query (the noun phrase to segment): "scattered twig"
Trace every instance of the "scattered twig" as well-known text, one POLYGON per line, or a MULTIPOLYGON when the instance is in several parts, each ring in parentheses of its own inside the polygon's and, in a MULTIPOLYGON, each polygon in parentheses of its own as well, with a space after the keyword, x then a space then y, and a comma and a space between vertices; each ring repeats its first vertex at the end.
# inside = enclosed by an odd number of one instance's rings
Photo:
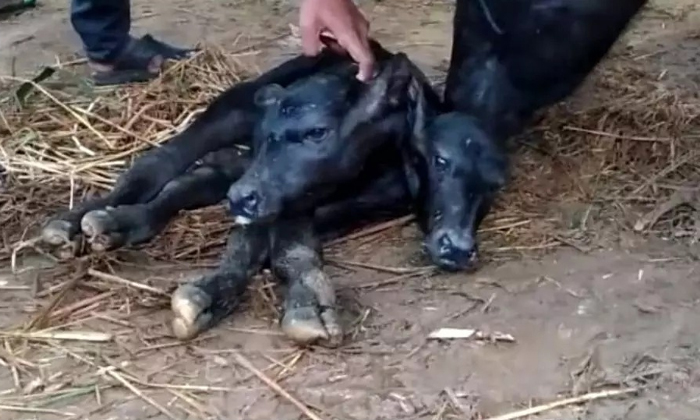
POLYGON ((696 209, 700 209, 700 191, 677 191, 667 200, 661 203, 654 209, 645 215, 636 222, 634 226, 634 231, 641 232, 652 227, 668 212, 682 205, 686 204, 695 207, 696 209))
POLYGON ((0 285, 0 291, 24 291, 31 290, 29 286, 9 285, 0 285))
POLYGON ((17 332, 0 331, 0 337, 14 338, 18 338, 30 340, 50 340, 73 341, 102 342, 107 342, 112 341, 114 337, 112 334, 90 331, 37 331, 27 332, 15 331, 17 332))
POLYGON ((378 233, 395 227, 402 226, 411 222, 416 219, 414 215, 409 215, 382 223, 376 225, 353 233, 337 239, 330 241, 324 245, 328 247, 336 245, 352 240, 358 239, 367 236, 373 235, 378 233))
POLYGON ((659 180, 677 170, 684 165, 697 159, 700 157, 700 150, 692 150, 672 164, 666 167, 652 176, 652 177, 648 179, 638 187, 629 195, 630 197, 638 194, 659 180))
POLYGON ((512 343, 515 342, 515 338, 511 335, 497 332, 491 333, 487 333, 474 329, 446 328, 441 328, 430 333, 427 338, 430 339, 438 339, 442 340, 451 339, 467 339, 474 338, 478 340, 493 341, 499 341, 512 343))
POLYGON ((158 288, 144 284, 134 282, 115 275, 106 273, 90 268, 87 272, 89 275, 102 280, 120 284, 126 285, 133 288, 145 291, 167 297, 169 297, 168 293, 158 288))
POLYGON ((246 358, 239 352, 235 351, 232 354, 236 362, 247 369, 279 395, 299 409, 305 416, 312 420, 323 420, 319 416, 312 412, 308 407, 288 393, 279 385, 258 369, 246 358))
POLYGON ((624 140, 644 142, 652 142, 667 143, 673 140, 669 138, 654 137, 632 136, 619 135, 596 130, 585 129, 571 126, 567 126, 563 128, 568 131, 572 131, 595 135, 603 137, 607 137, 618 140, 624 140))
POLYGON ((106 300, 111 297, 117 294, 117 291, 112 290, 78 301, 73 303, 60 309, 50 313, 48 318, 51 320, 56 320, 63 317, 76 312, 77 311, 95 304, 96 303, 106 300))
POLYGON ((540 405, 485 419, 483 420, 513 420, 523 418, 566 406, 579 404, 596 400, 608 398, 635 393, 639 391, 639 388, 626 388, 624 389, 615 389, 588 393, 577 397, 568 398, 540 405))
POLYGON ((54 308, 58 306, 58 305, 69 292, 75 288, 77 284, 81 281, 83 275, 77 274, 63 286, 57 295, 53 297, 49 304, 42 310, 25 326, 24 331, 29 331, 35 328, 41 328, 48 320, 54 308))
POLYGON ((386 279, 375 281, 358 284, 350 284, 347 286, 356 289, 362 289, 375 288, 389 285, 399 283, 405 280, 415 277, 423 275, 427 276, 437 272, 437 268, 433 267, 423 269, 419 269, 413 272, 402 274, 386 279))
POLYGON ((102 369, 102 373, 106 374, 110 376, 116 380, 132 392, 137 396, 142 399, 146 402, 151 405, 169 418, 173 420, 178 420, 178 418, 167 409, 146 395, 137 388, 123 377, 116 371, 116 367, 111 366, 106 368, 102 369))
POLYGON ((50 414, 62 416, 73 416, 73 413, 64 412, 56 410, 40 408, 35 408, 23 406, 6 405, 2 404, 0 407, 0 412, 5 411, 11 411, 24 413, 41 414, 50 414))
POLYGON ((144 401, 151 405, 172 420, 179 420, 171 412, 149 397, 142 392, 122 375, 117 371, 117 367, 111 365, 103 366, 84 357, 64 347, 54 346, 62 350, 72 357, 80 361, 98 369, 98 373, 102 375, 106 375, 111 377, 144 401))
POLYGON ((389 267, 367 263, 331 258, 327 258, 326 263, 349 267, 356 267, 394 274, 400 275, 421 273, 433 268, 432 266, 410 268, 396 267, 389 267))

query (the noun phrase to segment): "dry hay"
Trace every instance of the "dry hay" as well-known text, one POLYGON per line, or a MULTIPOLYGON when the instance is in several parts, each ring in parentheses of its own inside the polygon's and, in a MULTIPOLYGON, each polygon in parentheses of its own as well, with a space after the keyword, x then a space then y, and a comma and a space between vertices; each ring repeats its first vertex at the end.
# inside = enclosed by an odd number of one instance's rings
POLYGON ((591 78, 585 87, 574 99, 547 112, 538 125, 520 140, 525 149, 518 154, 514 181, 500 203, 522 215, 531 214, 538 220, 540 235, 552 237, 563 243, 580 248, 594 247, 604 234, 614 240, 615 234, 628 229, 650 232, 663 237, 697 239, 700 231, 696 213, 685 207, 674 208, 641 228, 638 222, 648 213, 665 205, 682 191, 697 191, 700 179, 700 149, 697 142, 700 137, 700 102, 679 89, 670 88, 658 81, 656 75, 624 56, 606 62, 591 78))
MULTIPOLYGON (((146 85, 134 86, 101 92, 79 82, 70 84, 60 79, 77 79, 64 72, 54 88, 47 83, 37 85, 20 109, 13 98, 7 98, 3 104, 0 131, 0 163, 7 171, 6 187, 2 192, 3 247, 0 253, 0 260, 7 260, 14 245, 35 233, 48 216, 58 209, 73 205, 91 194, 103 193, 111 188, 119 174, 129 167, 132 160, 145 150, 166 140, 189 125, 214 97, 231 85, 255 74, 250 63, 244 63, 239 55, 224 53, 212 47, 207 47, 193 59, 172 65, 160 78, 146 85)), ((175 223, 149 252, 156 258, 183 260, 215 256, 217 251, 210 248, 221 244, 220 239, 212 243, 211 238, 221 238, 227 227, 221 224, 226 220, 219 208, 189 213, 175 223)))

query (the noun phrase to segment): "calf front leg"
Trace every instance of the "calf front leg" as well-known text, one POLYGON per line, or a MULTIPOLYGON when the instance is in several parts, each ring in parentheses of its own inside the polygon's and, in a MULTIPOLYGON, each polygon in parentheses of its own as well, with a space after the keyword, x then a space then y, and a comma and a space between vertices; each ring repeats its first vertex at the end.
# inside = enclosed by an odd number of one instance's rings
POLYGON ((281 324, 283 332, 297 343, 306 344, 320 339, 331 346, 339 344, 342 339, 342 332, 335 308, 335 292, 330 280, 323 271, 321 244, 315 231, 319 231, 331 239, 363 220, 380 218, 390 214, 404 214, 410 210, 410 197, 401 180, 401 172, 392 171, 366 186, 356 196, 320 207, 312 220, 305 218, 282 218, 271 227, 263 225, 247 225, 233 230, 220 266, 215 272, 192 283, 181 286, 173 295, 172 306, 175 317, 172 324, 176 336, 181 339, 189 339, 212 327, 235 309, 250 278, 262 267, 271 248, 272 267, 277 277, 287 283, 288 287, 281 324))
POLYGON ((262 226, 243 226, 232 230, 220 265, 213 273, 181 286, 173 293, 171 300, 171 309, 175 313, 171 324, 174 335, 181 340, 191 339, 217 324, 232 313, 240 303, 252 276, 259 272, 267 259, 269 246, 268 229, 262 226))
POLYGON ((90 242, 92 250, 97 252, 109 250, 124 246, 132 246, 145 243, 161 232, 174 217, 182 210, 190 210, 217 204, 225 198, 228 187, 240 177, 249 163, 249 152, 238 148, 228 148, 211 153, 204 158, 201 165, 167 183, 161 192, 149 203, 104 208, 91 211, 85 214, 81 222, 82 230, 90 242))
POLYGON ((270 228, 271 267, 276 277, 287 284, 287 288, 281 325, 283 332, 296 343, 304 345, 319 341, 331 347, 339 346, 343 337, 343 332, 337 315, 335 290, 330 280, 323 270, 321 243, 315 234, 312 218, 301 217, 293 219, 281 219, 270 228))

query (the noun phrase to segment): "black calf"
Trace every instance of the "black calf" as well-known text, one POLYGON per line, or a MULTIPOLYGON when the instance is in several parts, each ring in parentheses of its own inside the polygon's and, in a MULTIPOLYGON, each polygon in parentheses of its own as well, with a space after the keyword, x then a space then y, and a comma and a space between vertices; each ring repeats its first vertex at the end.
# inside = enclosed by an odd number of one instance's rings
POLYGON ((112 191, 107 195, 83 203, 73 210, 64 212, 48 222, 41 233, 45 243, 73 252, 77 237, 81 232, 90 238, 95 250, 137 244, 149 240, 162 229, 170 218, 180 210, 216 204, 224 198, 228 186, 240 176, 249 152, 242 152, 239 158, 235 151, 250 149, 253 132, 259 119, 259 110, 254 102, 255 92, 270 83, 283 86, 347 59, 329 51, 314 58, 299 56, 276 67, 253 80, 236 84, 214 100, 192 125, 162 145, 143 154, 128 171, 121 175, 112 191), (192 189, 195 185, 208 185, 206 190, 192 189), (139 209, 126 209, 122 206, 141 205, 139 209), (161 191, 170 182, 171 191, 161 191), (94 211, 88 218, 83 217, 94 211))
MULTIPOLYGON (((346 90, 349 80, 354 80, 350 65, 339 66, 299 81, 290 87, 287 103, 296 101, 294 109, 279 108, 279 100, 275 100, 276 112, 282 116, 281 121, 263 119, 255 144, 256 157, 245 176, 230 189, 240 195, 240 201, 231 200, 230 207, 240 223, 243 215, 273 214, 278 217, 252 224, 245 223, 231 234, 227 250, 219 269, 214 273, 179 289, 173 297, 172 308, 175 313, 172 330, 182 339, 190 338, 215 324, 234 309, 252 274, 264 266, 269 251, 270 265, 277 277, 289 285, 281 325, 284 332, 297 343, 305 343, 322 340, 328 345, 337 345, 343 337, 335 306, 335 294, 332 284, 323 271, 320 237, 331 238, 366 221, 409 213, 412 201, 404 178, 399 155, 378 137, 376 150, 384 150, 387 154, 379 154, 365 166, 354 167, 349 163, 341 169, 362 175, 350 180, 343 189, 335 190, 333 182, 346 172, 328 182, 318 181, 314 193, 303 197, 294 196, 297 183, 302 183, 317 170, 317 176, 322 177, 326 168, 313 161, 316 156, 331 156, 339 150, 324 147, 325 134, 309 139, 297 138, 275 138, 264 131, 280 131, 284 134, 309 131, 306 124, 322 121, 328 128, 338 116, 327 111, 336 110, 327 103, 337 101, 348 101, 345 108, 353 122, 360 127, 365 142, 387 131, 387 125, 403 128, 406 123, 406 113, 386 116, 384 103, 402 80, 395 76, 397 69, 390 62, 385 71, 368 89, 353 94, 346 90), (258 195, 258 185, 271 189, 273 194, 258 195), (314 166, 302 166, 305 155, 314 166), (353 113, 353 100, 361 111, 353 113)), ((333 125, 334 138, 341 147, 348 147, 354 139, 352 128, 333 125)), ((258 102, 268 101, 268 107, 273 93, 283 89, 275 85, 258 93, 258 102)))
MULTIPOLYGON (((114 190, 105 197, 89 201, 77 209, 59 216, 48 223, 43 232, 45 242, 71 247, 79 229, 90 238, 93 251, 143 243, 159 233, 179 211, 212 205, 221 201, 229 185, 241 176, 251 160, 251 138, 259 117, 255 99, 256 88, 271 84, 283 86, 323 71, 330 77, 351 74, 349 59, 327 52, 317 59, 295 58, 253 81, 235 86, 215 101, 193 125, 160 148, 146 153, 120 179, 114 190)), ((316 233, 332 237, 361 221, 408 211, 410 202, 400 171, 376 172, 377 178, 369 176, 341 198, 317 209, 307 207, 307 216, 287 216, 272 225, 243 227, 232 231, 221 265, 214 273, 180 288, 172 297, 173 329, 178 338, 189 338, 214 325, 235 309, 252 275, 269 263, 278 277, 289 285, 281 327, 294 340, 302 344, 324 338, 328 344, 337 344, 342 336, 334 307, 335 296, 331 282, 323 273, 320 245, 316 233)), ((386 84, 363 95, 364 104, 381 104, 386 96, 386 84)), ((364 110, 366 129, 371 130, 374 123, 381 124, 379 107, 364 110)))

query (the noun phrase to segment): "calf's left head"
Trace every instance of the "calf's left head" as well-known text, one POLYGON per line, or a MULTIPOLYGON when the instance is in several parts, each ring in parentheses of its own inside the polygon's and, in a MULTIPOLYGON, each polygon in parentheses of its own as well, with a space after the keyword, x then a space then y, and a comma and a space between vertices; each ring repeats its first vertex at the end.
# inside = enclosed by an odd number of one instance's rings
POLYGON ((406 68, 404 54, 398 54, 381 63, 381 72, 367 85, 357 81, 354 76, 356 70, 349 65, 311 76, 284 88, 278 85, 270 85, 256 92, 256 103, 262 110, 263 117, 256 133, 256 157, 244 175, 229 188, 228 197, 230 211, 240 224, 269 222, 275 219, 284 211, 302 211, 313 208, 339 185, 358 176, 369 154, 391 138, 392 133, 403 132, 407 124, 404 111, 406 88, 410 75, 406 68))

